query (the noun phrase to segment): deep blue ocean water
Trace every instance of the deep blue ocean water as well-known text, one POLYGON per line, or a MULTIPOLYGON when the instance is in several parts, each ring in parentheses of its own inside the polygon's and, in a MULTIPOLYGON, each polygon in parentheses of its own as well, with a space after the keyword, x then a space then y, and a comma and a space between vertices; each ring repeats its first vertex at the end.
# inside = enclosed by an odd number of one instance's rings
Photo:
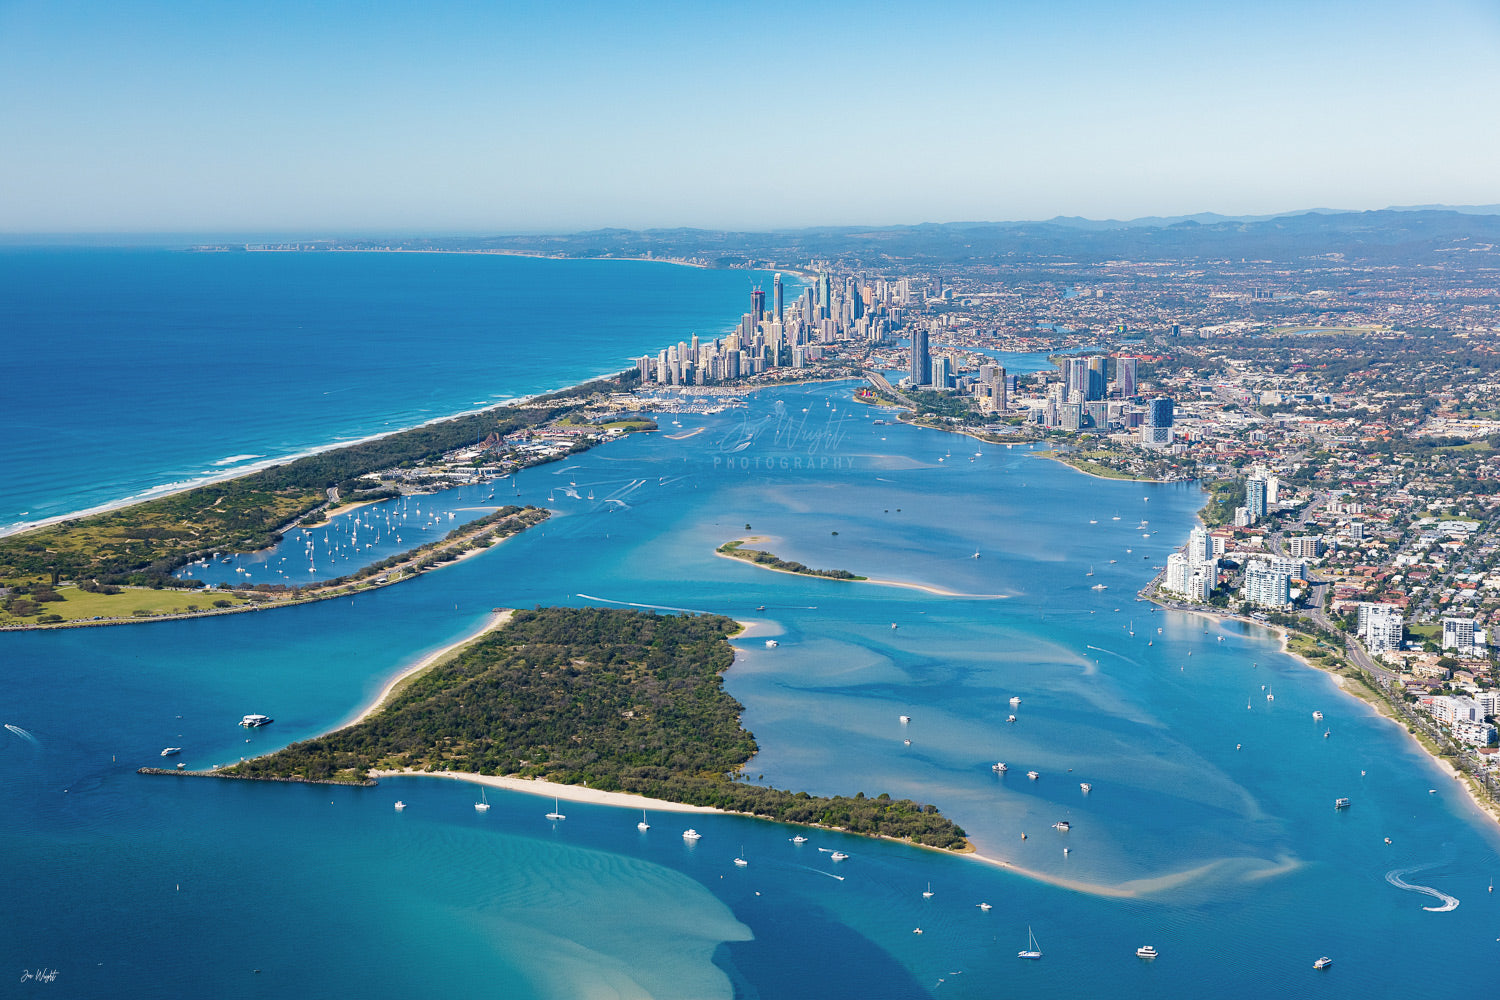
MULTIPOLYGON (((50 996, 221 996, 796 997, 1084 996, 1430 997, 1433 955, 1460 981, 1480 979, 1500 955, 1500 904, 1484 888, 1500 867, 1500 835, 1398 729, 1285 655, 1269 631, 1154 610, 1133 592, 1184 538, 1203 496, 1194 487, 1092 480, 1031 452, 878 421, 890 415, 852 402, 849 384, 763 390, 747 408, 696 417, 521 474, 511 488, 558 511, 543 527, 421 579, 345 601, 187 622, 0 635, 0 719, 25 731, 0 730, 0 909, 3 970, 57 969, 50 996), (181 746, 189 768, 218 763, 322 732, 346 720, 404 665, 474 628, 492 606, 637 604, 718 612, 755 623, 727 680, 761 746, 749 778, 814 792, 908 795, 937 805, 967 829, 983 854, 1030 872, 817 830, 795 846, 794 828, 737 817, 655 815, 642 835, 636 811, 564 803, 565 822, 547 822, 550 800, 491 791, 489 814, 473 811, 474 788, 438 778, 389 779, 373 790, 138 777, 164 745, 181 746), (795 577, 714 556, 717 544, 749 533, 786 558, 966 595, 795 577), (1400 874, 1460 900, 1453 911, 1387 880, 1400 874), (275 725, 249 733, 234 724, 248 711, 274 715, 275 725), (1030 927, 1045 953, 1041 963, 1017 961, 1030 927), (1150 964, 1133 956, 1143 942, 1162 951, 1150 964), (679 834, 690 824, 705 835, 691 847, 679 834)), ((459 509, 473 497, 423 497, 423 513, 459 509)))
POLYGON ((742 271, 706 271, 654 262, 559 261, 476 254, 201 252, 161 249, 0 248, 0 337, 6 356, 0 468, 6 471, 0 530, 185 483, 521 396, 557 389, 631 366, 635 357, 698 334, 711 339, 736 324, 755 283, 769 288, 770 274, 742 271))

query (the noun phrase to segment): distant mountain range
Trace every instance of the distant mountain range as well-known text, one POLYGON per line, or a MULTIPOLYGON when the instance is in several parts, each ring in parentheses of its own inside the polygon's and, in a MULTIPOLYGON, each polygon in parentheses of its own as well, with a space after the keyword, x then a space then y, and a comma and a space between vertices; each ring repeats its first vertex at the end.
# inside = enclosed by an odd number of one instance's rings
POLYGON ((683 228, 639 231, 609 229, 566 235, 523 235, 432 241, 432 245, 458 245, 582 256, 656 256, 705 259, 726 266, 757 262, 826 259, 877 267, 884 263, 935 267, 985 261, 1100 263, 1111 260, 1248 260, 1290 264, 1312 260, 1404 264, 1493 265, 1500 261, 1500 205, 1458 208, 1421 206, 1354 213, 1320 209, 1267 217, 1229 217, 1211 213, 1169 218, 1144 218, 1123 222, 1060 218, 1037 222, 965 222, 879 227, 823 227, 777 232, 734 232, 683 228))

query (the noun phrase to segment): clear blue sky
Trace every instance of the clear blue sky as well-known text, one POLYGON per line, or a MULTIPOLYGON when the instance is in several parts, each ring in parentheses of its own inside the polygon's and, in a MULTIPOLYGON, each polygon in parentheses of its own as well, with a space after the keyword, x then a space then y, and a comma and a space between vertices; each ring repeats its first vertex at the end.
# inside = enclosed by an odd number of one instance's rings
POLYGON ((857 3, 668 3, 98 2, 0 0, 0 232, 134 231, 483 232, 681 225, 748 228, 1194 213, 1257 214, 1316 207, 1365 209, 1419 203, 1500 203, 1500 4, 1494 0, 1234 3, 1007 0, 940 5, 857 3))

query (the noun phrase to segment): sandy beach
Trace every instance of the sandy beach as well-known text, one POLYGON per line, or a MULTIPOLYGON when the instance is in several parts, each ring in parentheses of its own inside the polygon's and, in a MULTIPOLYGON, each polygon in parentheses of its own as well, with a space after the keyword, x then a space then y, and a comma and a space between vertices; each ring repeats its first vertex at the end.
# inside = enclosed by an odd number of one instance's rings
POLYGON ((450 644, 424 657, 402 670, 392 678, 377 697, 351 720, 333 729, 330 733, 339 731, 362 722, 377 712, 404 681, 429 668, 471 642, 509 622, 515 613, 511 608, 492 612, 479 627, 450 644))
POLYGON ((718 809, 672 802, 629 793, 598 790, 582 786, 561 784, 539 779, 528 779, 445 771, 385 770, 371 770, 370 775, 376 778, 400 776, 432 776, 464 781, 505 790, 566 801, 626 808, 678 813, 723 813, 718 809))
MULTIPOLYGON (((747 564, 763 570, 814 579, 820 579, 838 583, 859 583, 921 591, 932 595, 966 599, 1005 599, 1010 595, 996 594, 972 594, 953 591, 948 589, 914 582, 865 577, 856 579, 822 576, 817 574, 801 573, 761 563, 715 549, 714 554, 719 557, 747 564)), ((763 536, 752 536, 735 540, 743 544, 762 543, 771 540, 763 536)))

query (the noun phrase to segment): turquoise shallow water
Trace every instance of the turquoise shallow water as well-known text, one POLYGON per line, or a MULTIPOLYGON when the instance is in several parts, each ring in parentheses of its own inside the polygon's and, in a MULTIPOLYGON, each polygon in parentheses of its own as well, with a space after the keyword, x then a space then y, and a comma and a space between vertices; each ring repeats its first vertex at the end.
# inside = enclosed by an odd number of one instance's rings
MULTIPOLYGON (((519 476, 521 499, 554 505, 554 519, 471 560, 352 601, 181 623, 0 636, 7 677, 0 717, 27 735, 0 729, 0 855, 6 858, 0 957, 13 969, 57 968, 54 996, 335 995, 798 997, 1044 996, 1065 989, 1091 996, 1224 996, 1431 996, 1431 970, 1400 955, 1442 955, 1447 970, 1474 977, 1494 967, 1500 913, 1485 886, 1500 866, 1500 838, 1398 729, 1283 655, 1267 631, 1152 610, 1133 591, 1185 535, 1202 495, 1194 488, 1092 480, 1028 452, 895 425, 830 385, 760 392, 746 410, 696 417, 519 476), (132 772, 174 744, 190 767, 220 762, 320 732, 346 719, 405 663, 473 628, 493 606, 614 602, 722 612, 756 623, 727 679, 762 747, 750 777, 815 792, 890 792, 936 803, 968 830, 984 854, 1037 873, 1038 879, 968 859, 820 831, 794 846, 792 828, 736 817, 654 815, 644 836, 633 811, 564 803, 565 822, 548 823, 549 800, 491 791, 488 815, 473 811, 474 789, 441 779, 401 778, 364 790, 143 777, 132 772), (783 557, 980 596, 963 597, 782 575, 712 555, 747 525, 783 557), (1400 873, 1461 901, 1451 912, 1386 880, 1400 873), (1046 955, 1039 964, 1016 961, 1030 925, 1046 955), (233 723, 249 711, 274 715, 275 725, 249 734, 233 723), (1149 941, 1163 953, 1153 964, 1133 957, 1149 941), (692 847, 679 834, 690 824, 705 835, 692 847)), ((469 502, 458 497, 423 499, 426 512, 469 502)))

